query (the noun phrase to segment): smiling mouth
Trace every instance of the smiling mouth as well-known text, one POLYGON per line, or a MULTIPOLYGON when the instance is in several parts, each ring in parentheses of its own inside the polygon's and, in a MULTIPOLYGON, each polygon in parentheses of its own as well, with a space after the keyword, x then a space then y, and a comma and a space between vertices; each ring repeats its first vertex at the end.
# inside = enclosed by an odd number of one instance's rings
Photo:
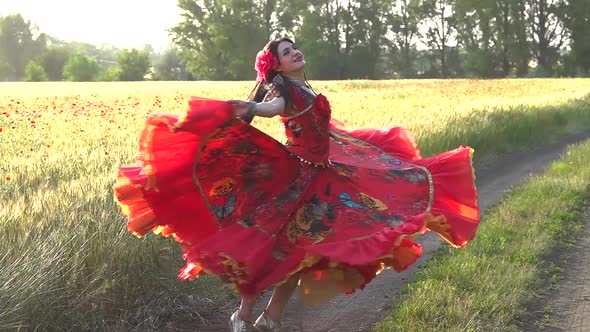
POLYGON ((303 59, 302 58, 301 56, 297 56, 294 60, 294 62, 299 62, 303 59))

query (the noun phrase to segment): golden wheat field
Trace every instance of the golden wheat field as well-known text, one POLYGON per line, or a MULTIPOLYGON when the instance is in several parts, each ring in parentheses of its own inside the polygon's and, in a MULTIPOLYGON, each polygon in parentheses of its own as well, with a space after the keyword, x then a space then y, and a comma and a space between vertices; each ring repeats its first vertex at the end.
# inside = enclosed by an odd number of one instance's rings
MULTIPOLYGON (((181 283, 174 278, 181 265, 178 248, 172 240, 151 236, 138 240, 127 233, 124 219, 113 200, 112 189, 117 166, 134 164, 138 137, 147 116, 156 113, 180 113, 187 109, 190 95, 218 99, 245 99, 253 87, 253 82, 201 82, 61 83, 0 83, 0 281, 0 329, 14 327, 35 327, 89 329, 135 326, 155 326, 163 320, 175 320, 180 313, 179 307, 189 308, 187 315, 203 314, 233 297, 213 278, 191 283, 181 283)), ((475 147, 477 158, 542 143, 572 131, 590 128, 590 79, 507 79, 500 80, 320 81, 310 82, 316 92, 324 94, 331 102, 334 117, 351 129, 367 127, 404 126, 414 131, 425 156, 464 144, 475 147)), ((253 124, 280 141, 282 128, 278 119, 256 119, 253 124)))

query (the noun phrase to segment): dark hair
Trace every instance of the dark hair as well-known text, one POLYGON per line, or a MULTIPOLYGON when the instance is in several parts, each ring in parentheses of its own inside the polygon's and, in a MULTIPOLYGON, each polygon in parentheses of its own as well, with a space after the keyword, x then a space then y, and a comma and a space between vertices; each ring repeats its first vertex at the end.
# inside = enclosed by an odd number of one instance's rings
MULTIPOLYGON (((283 75, 279 75, 282 80, 274 80, 280 73, 272 69, 265 81, 257 81, 255 86, 249 95, 247 100, 251 101, 262 102, 268 92, 274 90, 285 99, 285 107, 289 108, 292 103, 292 99, 287 88, 290 86, 297 86, 288 78, 283 75)), ((288 42, 294 45, 294 43, 289 37, 282 37, 268 42, 264 47, 262 51, 270 50, 273 55, 279 60, 278 47, 281 42, 288 42)), ((254 116, 241 118, 246 122, 251 123, 254 116)), ((305 77, 306 83, 308 79, 305 77)))

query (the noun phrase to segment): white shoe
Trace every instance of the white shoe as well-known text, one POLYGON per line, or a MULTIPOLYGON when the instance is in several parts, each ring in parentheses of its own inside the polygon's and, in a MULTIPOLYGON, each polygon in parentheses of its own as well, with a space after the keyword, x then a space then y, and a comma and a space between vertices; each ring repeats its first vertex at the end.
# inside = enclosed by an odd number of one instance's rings
POLYGON ((238 310, 232 314, 230 318, 229 324, 231 332, 253 332, 253 328, 252 324, 244 321, 239 318, 238 314, 238 310))

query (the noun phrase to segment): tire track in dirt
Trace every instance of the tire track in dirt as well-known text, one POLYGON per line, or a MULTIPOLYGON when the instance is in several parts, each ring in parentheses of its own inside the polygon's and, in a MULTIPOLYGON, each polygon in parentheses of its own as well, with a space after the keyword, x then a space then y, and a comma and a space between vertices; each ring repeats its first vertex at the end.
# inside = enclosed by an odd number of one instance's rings
POLYGON ((556 290, 546 292, 544 299, 535 304, 535 310, 532 314, 535 319, 530 319, 525 329, 527 331, 547 331, 582 332, 590 331, 590 206, 586 207, 583 217, 582 229, 576 240, 574 247, 567 250, 566 254, 558 254, 559 260, 564 263, 560 266, 564 271, 560 276, 556 290), (549 326, 543 327, 536 325, 534 321, 543 321, 546 307, 551 309, 549 326))

